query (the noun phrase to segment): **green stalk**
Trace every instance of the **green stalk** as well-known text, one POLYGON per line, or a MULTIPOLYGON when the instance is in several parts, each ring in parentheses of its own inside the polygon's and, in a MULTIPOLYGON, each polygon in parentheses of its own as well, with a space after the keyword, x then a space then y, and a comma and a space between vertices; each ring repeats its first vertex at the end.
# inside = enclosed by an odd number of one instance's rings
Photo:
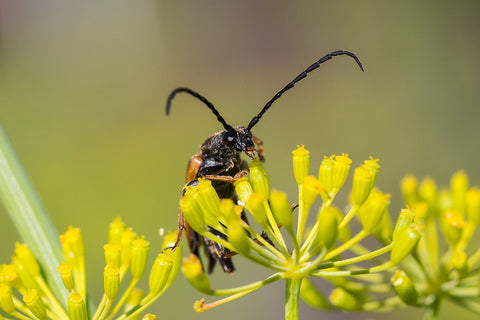
POLYGON ((302 278, 286 278, 286 287, 285 310, 285 320, 299 320, 298 313, 299 301, 302 278))
POLYGON ((45 273, 49 286, 62 304, 65 309, 67 297, 62 281, 57 269, 61 261, 62 251, 58 238, 58 234, 41 203, 39 198, 20 163, 4 131, 0 124, 0 197, 23 242, 27 244, 29 248, 41 264, 45 273))

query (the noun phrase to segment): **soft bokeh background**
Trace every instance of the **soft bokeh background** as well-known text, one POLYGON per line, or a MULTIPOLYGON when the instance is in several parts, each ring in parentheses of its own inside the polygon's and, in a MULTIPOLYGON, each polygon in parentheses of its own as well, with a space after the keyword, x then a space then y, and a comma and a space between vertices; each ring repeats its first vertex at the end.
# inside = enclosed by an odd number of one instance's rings
MULTIPOLYGON (((178 197, 188 160, 207 136, 222 128, 213 115, 199 102, 186 95, 176 98, 170 118, 165 117, 164 104, 168 93, 177 86, 189 86, 208 97, 232 125, 246 125, 272 95, 315 60, 336 49, 352 50, 361 58, 367 72, 361 73, 350 58, 339 57, 325 64, 278 101, 253 130, 265 143, 268 171, 275 186, 295 195, 295 187, 291 170, 291 152, 297 144, 305 143, 312 154, 312 168, 316 168, 325 154, 349 152, 356 166, 370 155, 381 158, 381 172, 377 181, 380 188, 393 194, 392 212, 397 213, 401 206, 398 182, 405 173, 434 176, 440 184, 447 184, 452 173, 459 168, 467 170, 473 184, 480 184, 479 154, 480 50, 480 3, 476 1, 345 1, 126 1, 0 0, 0 119, 56 226, 62 233, 69 224, 82 228, 87 246, 87 273, 93 298, 97 301, 102 291, 103 245, 108 224, 117 214, 152 242, 152 254, 161 248, 156 232, 159 227, 176 229, 178 197)), ((164 319, 281 319, 283 312, 283 284, 276 284, 204 314, 194 314, 192 303, 203 295, 194 291, 180 275, 176 283, 152 310, 164 319)), ((387 314, 341 314, 320 313, 302 305, 301 319, 376 319, 412 316, 420 319, 420 313, 410 310, 387 314)), ((230 277, 216 272, 214 282, 218 288, 260 279, 266 275, 265 271, 235 259, 239 271, 230 277)), ((7 261, 17 237, 2 207, 0 213, 0 261, 7 261)), ((441 319, 449 319, 453 314, 462 319, 475 318, 472 314, 447 304, 441 319)))

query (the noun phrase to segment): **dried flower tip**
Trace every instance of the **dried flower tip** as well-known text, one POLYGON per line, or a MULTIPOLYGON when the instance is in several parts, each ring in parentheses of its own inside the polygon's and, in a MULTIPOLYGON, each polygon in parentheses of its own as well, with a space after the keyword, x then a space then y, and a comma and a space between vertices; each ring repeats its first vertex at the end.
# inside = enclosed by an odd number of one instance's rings
POLYGON ((264 229, 269 227, 266 209, 266 200, 262 194, 253 192, 247 201, 246 206, 247 210, 251 213, 257 223, 264 229))
POLYGON ((201 235, 205 235, 207 232, 205 225, 205 222, 203 212, 197 202, 192 195, 186 194, 180 201, 180 206, 183 214, 190 227, 194 229, 198 233, 201 235))
POLYGON ((77 292, 74 292, 69 295, 68 300, 68 314, 70 319, 73 320, 87 320, 87 314, 86 305, 82 295, 77 292))
POLYGON ((63 262, 58 268, 59 273, 61 277, 65 287, 69 292, 72 292, 75 288, 75 283, 73 275, 72 266, 69 264, 63 262))
POLYGON ((465 207, 465 196, 468 189, 469 185, 468 177, 464 171, 460 170, 453 175, 451 179, 451 192, 455 208, 460 211, 464 211, 465 207))
POLYGON ((131 262, 131 266, 130 266, 133 279, 140 279, 145 272, 148 260, 149 248, 149 242, 142 237, 141 238, 134 240, 132 244, 131 262))
POLYGON ((121 240, 121 236, 124 230, 126 229, 125 224, 121 219, 121 217, 117 217, 109 224, 108 241, 109 243, 116 244, 120 245, 121 240))
POLYGON ((253 192, 253 188, 248 181, 249 180, 245 177, 239 179, 234 182, 235 189, 239 198, 239 200, 243 202, 244 204, 248 202, 248 200, 253 192))
POLYGON ((17 242, 16 244, 15 253, 16 256, 26 268, 30 274, 34 277, 36 277, 40 276, 40 268, 38 263, 36 259, 29 249, 26 244, 21 244, 17 242))
POLYGON ((403 261, 410 253, 411 251, 415 249, 420 239, 420 233, 414 225, 412 225, 398 231, 398 234, 396 240, 394 234, 394 242, 390 258, 390 262, 396 265, 403 261))
POLYGON ((352 201, 353 205, 361 206, 365 202, 369 195, 373 187, 374 181, 374 177, 372 172, 367 166, 363 165, 355 169, 353 178, 352 193, 352 201))
POLYGON ((348 158, 348 154, 341 153, 343 154, 340 156, 336 156, 335 159, 332 170, 332 181, 331 179, 332 187, 332 192, 336 193, 344 184, 348 175, 350 167, 352 161, 348 158))
POLYGON ((270 206, 272 210, 273 214, 278 225, 282 225, 288 230, 293 231, 293 214, 291 206, 289 202, 286 194, 282 192, 277 190, 273 190, 270 196, 270 206))
POLYGON ((118 267, 110 264, 108 264, 104 269, 104 291, 108 299, 112 301, 115 299, 118 294, 120 285, 120 272, 118 267))
POLYGON ((401 210, 394 229, 393 236, 393 241, 396 241, 397 237, 401 230, 402 230, 408 227, 413 223, 415 218, 415 214, 413 209, 407 208, 409 209, 403 209, 401 210))
POLYGON ((335 288, 329 297, 329 301, 336 307, 340 309, 351 311, 358 311, 362 309, 362 305, 361 304, 354 295, 345 290, 341 288, 335 288))
POLYGON ((171 251, 162 251, 156 258, 152 267, 149 278, 149 287, 150 293, 148 294, 155 296, 161 292, 165 288, 166 288, 173 265, 173 255, 171 251))
POLYGON ((111 243, 104 245, 104 250, 105 260, 106 264, 112 264, 118 267, 120 267, 120 260, 121 246, 117 244, 114 244, 111 243))
POLYGON ((401 270, 397 270, 391 279, 391 283, 397 294, 405 304, 414 306, 417 305, 418 299, 418 293, 416 289, 413 281, 405 272, 401 270))
POLYGON ((13 296, 10 287, 2 283, 0 283, 0 307, 5 313, 10 314, 14 313, 15 311, 15 307, 13 301, 13 296))
POLYGON ((208 277, 203 270, 202 265, 199 259, 196 255, 192 254, 183 259, 183 263, 181 268, 182 272, 192 286, 199 291, 204 293, 208 293, 211 291, 211 287, 210 282, 208 277))
POLYGON ((405 204, 408 206, 413 207, 418 200, 419 200, 418 187, 418 180, 415 176, 411 175, 406 175, 401 181, 401 188, 405 204))
POLYGON ((303 182, 305 177, 309 175, 309 151, 305 149, 305 145, 297 146, 297 149, 292 152, 293 156, 293 168, 295 179, 298 185, 301 185, 303 182))
POLYGON ((37 290, 33 289, 29 289, 23 297, 24 302, 32 313, 36 317, 41 320, 47 319, 46 312, 46 308, 44 304, 38 294, 37 290))
POLYGON ((377 228, 386 212, 390 201, 390 194, 385 194, 376 189, 373 189, 370 194, 367 200, 360 208, 358 212, 358 216, 362 224, 364 230, 372 234, 376 227, 377 228))
POLYGON ((250 175, 250 182, 253 188, 253 191, 262 194, 267 199, 270 194, 270 186, 268 177, 264 168, 261 162, 255 159, 250 163, 249 169, 250 175))
POLYGON ((479 224, 480 220, 480 189, 476 188, 471 188, 466 194, 466 210, 465 210, 468 222, 470 224, 475 227, 479 224))

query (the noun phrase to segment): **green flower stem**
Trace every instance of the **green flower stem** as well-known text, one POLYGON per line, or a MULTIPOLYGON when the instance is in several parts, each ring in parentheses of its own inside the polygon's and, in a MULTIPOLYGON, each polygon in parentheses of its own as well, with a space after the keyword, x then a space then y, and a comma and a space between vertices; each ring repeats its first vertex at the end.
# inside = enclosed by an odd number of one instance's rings
POLYGON ((262 245, 269 250, 274 254, 281 260, 285 260, 285 256, 267 241, 252 228, 243 220, 240 220, 241 224, 243 228, 247 230, 250 234, 254 236, 257 241, 261 243, 261 245, 262 245))
POLYGON ((316 271, 311 273, 312 276, 322 277, 335 276, 339 276, 343 277, 346 276, 351 276, 365 274, 374 273, 384 271, 394 267, 394 263, 388 262, 386 263, 375 267, 364 269, 353 270, 341 271, 316 271))
POLYGON ((462 287, 456 287, 458 288, 454 288, 448 292, 450 296, 454 296, 460 298, 472 298, 479 297, 480 295, 480 288, 478 287, 470 287, 466 288, 462 287))
POLYGON ((375 251, 359 256, 352 258, 339 261, 325 263, 318 266, 319 269, 324 269, 328 268, 339 267, 356 263, 363 261, 372 259, 378 256, 390 251, 393 247, 393 243, 390 244, 375 251))
POLYGON ((298 213, 297 234, 297 243, 301 243, 303 239, 303 234, 306 223, 308 216, 308 208, 305 208, 305 203, 303 197, 303 184, 299 184, 298 187, 298 213))
MULTIPOLYGON (((268 268, 270 268, 279 271, 285 271, 284 268, 279 267, 275 262, 275 261, 266 260, 254 255, 250 254, 246 255, 241 255, 251 260, 268 268)), ((235 250, 231 245, 230 243, 225 240, 218 237, 208 232, 203 235, 205 236, 211 240, 218 243, 228 249, 234 252, 235 250)), ((271 257, 275 260, 279 259, 278 258, 272 254, 271 257)), ((266 253, 267 252, 271 254, 268 250, 262 250, 266 253)), ((260 246, 254 242, 250 244, 260 246)), ((284 261, 281 262, 284 263, 284 261)))
POLYGON ((392 297, 386 298, 385 300, 381 301, 374 301, 368 302, 363 305, 363 310, 366 311, 374 311, 376 312, 387 311, 391 310, 395 307, 401 306, 404 304, 398 296, 394 296, 392 297))
POLYGON ((350 248, 354 245, 361 241, 367 236, 370 234, 364 230, 361 230, 361 231, 344 243, 335 249, 330 252, 325 256, 325 260, 329 260, 337 256, 350 248))
POLYGON ((303 279, 301 278, 286 278, 286 287, 285 310, 285 320, 298 320, 298 310, 300 293, 301 283, 303 279))
POLYGON ((0 125, 0 197, 23 242, 25 242, 42 266, 46 276, 48 284, 64 308, 66 308, 66 292, 57 269, 61 262, 62 252, 58 238, 58 234, 41 203, 39 198, 18 159, 8 140, 5 132, 0 125))
POLYGON ((347 214, 346 214, 344 218, 341 222, 338 227, 338 229, 340 229, 347 225, 350 221, 355 215, 357 212, 359 208, 359 206, 358 205, 354 205, 354 207, 353 205, 347 214))
POLYGON ((267 216, 267 218, 271 227, 271 229, 273 237, 279 245, 281 250, 285 255, 289 255, 288 247, 287 246, 278 226, 272 211, 271 211, 270 207, 266 201, 264 204, 267 216))
POLYGON ((237 288, 221 289, 213 290, 209 293, 207 294, 214 296, 220 296, 236 294, 245 291, 251 291, 257 289, 266 285, 282 279, 285 277, 280 273, 276 273, 263 280, 251 283, 247 285, 236 287, 237 288))

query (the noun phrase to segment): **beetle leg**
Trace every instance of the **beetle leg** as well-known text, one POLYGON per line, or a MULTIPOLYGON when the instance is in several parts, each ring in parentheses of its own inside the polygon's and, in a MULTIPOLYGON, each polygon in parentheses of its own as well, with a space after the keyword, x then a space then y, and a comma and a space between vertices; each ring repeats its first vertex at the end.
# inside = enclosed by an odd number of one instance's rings
POLYGON ((258 148, 258 154, 260 159, 259 160, 263 162, 265 161, 265 154, 263 146, 263 141, 257 137, 256 136, 252 136, 252 140, 257 144, 258 148))
POLYGON ((233 183, 237 180, 242 178, 246 176, 248 174, 244 171, 241 171, 231 178, 231 176, 213 175, 208 175, 202 176, 205 178, 212 181, 233 183))

